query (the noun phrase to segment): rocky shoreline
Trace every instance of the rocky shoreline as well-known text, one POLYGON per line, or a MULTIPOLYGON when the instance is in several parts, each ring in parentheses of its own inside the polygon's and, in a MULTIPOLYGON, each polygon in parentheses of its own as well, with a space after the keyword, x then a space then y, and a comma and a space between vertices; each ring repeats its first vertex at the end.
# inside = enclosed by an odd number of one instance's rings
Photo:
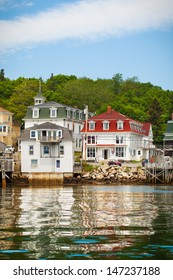
POLYGON ((120 166, 122 167, 116 166, 106 166, 108 167, 103 166, 93 170, 94 171, 81 175, 76 176, 78 177, 65 177, 64 180, 64 184, 76 184, 80 183, 97 184, 101 184, 105 183, 105 184, 126 183, 146 183, 147 179, 145 173, 145 169, 141 167, 136 167, 120 166))

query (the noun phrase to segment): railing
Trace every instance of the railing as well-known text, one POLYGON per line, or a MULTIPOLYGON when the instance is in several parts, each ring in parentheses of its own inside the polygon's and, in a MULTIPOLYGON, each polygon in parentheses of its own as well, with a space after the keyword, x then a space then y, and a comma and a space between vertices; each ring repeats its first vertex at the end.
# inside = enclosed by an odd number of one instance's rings
POLYGON ((1 172, 4 167, 5 172, 13 172, 14 166, 13 161, 14 163, 13 159, 10 158, 6 159, 8 158, 3 159, 5 158, 0 158, 0 170, 1 172))
POLYGON ((173 145, 164 145, 164 150, 173 150, 173 145))
POLYGON ((41 136, 37 138, 39 139, 38 140, 41 142, 60 142, 61 140, 59 136, 41 136))

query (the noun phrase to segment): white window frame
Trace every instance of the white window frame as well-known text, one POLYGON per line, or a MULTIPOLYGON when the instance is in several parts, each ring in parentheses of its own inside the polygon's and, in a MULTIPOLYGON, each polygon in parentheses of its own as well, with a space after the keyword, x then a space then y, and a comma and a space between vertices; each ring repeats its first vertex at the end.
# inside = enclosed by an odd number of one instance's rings
POLYGON ((123 130, 124 126, 124 122, 120 120, 118 121, 117 122, 117 129, 119 130, 123 130))
POLYGON ((36 131, 34 130, 30 130, 30 138, 32 139, 36 139, 36 131), (32 135, 34 132, 34 136, 32 135))
POLYGON ((50 146, 48 145, 44 145, 43 148, 43 155, 45 156, 49 156, 50 154, 50 146), (45 147, 48 147, 48 152, 45 152, 45 147))
POLYGON ((39 118, 39 109, 37 108, 33 108, 32 117, 35 118, 39 118))
POLYGON ((83 112, 79 111, 79 120, 82 120, 82 113, 83 112))
POLYGON ((64 145, 60 145, 59 154, 60 152, 60 157, 64 157, 64 145))
POLYGON ((31 168, 37 168, 38 166, 38 160, 36 159, 31 159, 31 168))
POLYGON ((76 111, 71 112, 73 113, 73 116, 72 116, 74 120, 76 117, 76 111))
POLYGON ((58 130, 57 132, 57 136, 60 138, 62 138, 62 130, 58 130))
POLYGON ((33 145, 29 145, 29 155, 34 155, 34 146, 33 145))
POLYGON ((95 122, 94 121, 90 121, 89 124, 89 129, 91 130, 95 130, 95 122))
POLYGON ((71 118, 71 110, 69 109, 67 109, 67 118, 71 118))
POLYGON ((108 121, 103 121, 103 130, 109 130, 109 126, 110 122, 108 121))
POLYGON ((50 108, 50 117, 55 118, 57 117, 57 108, 50 108))
POLYGON ((87 158, 95 158, 96 156, 96 148, 94 147, 87 147, 87 158))
POLYGON ((88 135, 87 138, 87 144, 96 144, 96 136, 92 135, 88 135))

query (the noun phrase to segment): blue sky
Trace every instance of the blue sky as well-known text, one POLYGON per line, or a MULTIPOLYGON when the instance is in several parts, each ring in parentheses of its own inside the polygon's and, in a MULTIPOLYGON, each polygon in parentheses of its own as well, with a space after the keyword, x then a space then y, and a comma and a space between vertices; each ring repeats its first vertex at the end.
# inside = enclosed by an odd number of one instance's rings
POLYGON ((20 77, 41 77, 45 80, 49 78, 52 72, 55 75, 59 74, 72 75, 79 77, 86 77, 94 79, 101 78, 110 78, 117 73, 121 73, 125 79, 137 76, 141 82, 150 82, 165 89, 173 90, 173 78, 172 74, 173 66, 173 0, 76 0, 51 0, 47 1, 39 0, 0 0, 0 68, 5 70, 6 77, 13 79, 20 77))

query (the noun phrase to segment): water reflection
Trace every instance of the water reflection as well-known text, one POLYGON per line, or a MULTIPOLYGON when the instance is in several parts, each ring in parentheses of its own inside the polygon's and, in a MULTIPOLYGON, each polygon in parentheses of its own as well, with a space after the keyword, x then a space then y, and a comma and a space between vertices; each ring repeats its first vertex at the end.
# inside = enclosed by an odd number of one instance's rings
POLYGON ((0 204, 0 259, 73 259, 77 258, 82 259, 135 259, 133 258, 173 259, 173 252, 172 248, 173 236, 173 186, 78 186, 76 187, 56 187, 38 188, 34 187, 22 188, 12 187, 14 188, 1 189, 0 204))

